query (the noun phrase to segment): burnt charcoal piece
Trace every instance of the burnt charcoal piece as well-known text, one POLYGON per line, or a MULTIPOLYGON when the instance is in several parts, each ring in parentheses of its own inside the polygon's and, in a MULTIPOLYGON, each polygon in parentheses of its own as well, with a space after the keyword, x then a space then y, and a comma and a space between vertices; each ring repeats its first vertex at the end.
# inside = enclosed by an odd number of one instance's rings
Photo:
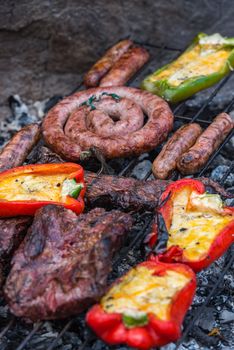
POLYGON ((108 275, 111 270, 111 261, 114 254, 119 248, 124 238, 132 225, 132 220, 131 216, 116 210, 107 213, 104 209, 96 208, 88 213, 77 216, 71 211, 59 206, 49 205, 37 211, 33 223, 20 247, 12 260, 12 269, 7 279, 4 292, 12 312, 16 315, 32 320, 64 318, 82 311, 88 306, 99 299, 105 290, 108 275))
POLYGON ((4 219, 0 219, 0 287, 4 281, 4 277, 9 267, 9 262, 12 256, 13 252, 17 249, 19 245, 22 241, 25 235, 27 229, 31 223, 32 219, 28 217, 17 217, 19 218, 4 219))
POLYGON ((44 108, 44 112, 45 114, 48 113, 49 110, 54 107, 57 103, 63 99, 63 96, 61 95, 55 95, 49 99, 46 103, 44 108))

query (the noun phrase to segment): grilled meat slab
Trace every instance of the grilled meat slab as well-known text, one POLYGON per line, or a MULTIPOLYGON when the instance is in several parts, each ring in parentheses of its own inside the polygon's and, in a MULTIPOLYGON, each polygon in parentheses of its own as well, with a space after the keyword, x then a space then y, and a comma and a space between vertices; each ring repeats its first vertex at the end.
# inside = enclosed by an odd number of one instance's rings
POLYGON ((9 267, 9 262, 14 252, 18 247, 22 241, 25 235, 27 229, 31 223, 32 219, 28 217, 17 217, 19 218, 4 219, 0 219, 0 277, 0 287, 4 280, 4 276, 7 271, 9 267))
POLYGON ((114 210, 107 212, 103 209, 97 208, 88 213, 77 216, 71 211, 59 206, 49 205, 37 211, 33 223, 20 247, 12 260, 12 269, 7 279, 4 292, 12 312, 16 315, 32 320, 64 318, 82 311, 89 305, 98 300, 105 290, 108 274, 111 269, 111 261, 114 254, 119 248, 124 237, 132 225, 132 219, 130 215, 114 210))
MULTIPOLYGON (((166 186, 172 181, 164 180, 155 180, 147 181, 137 180, 133 178, 128 178, 110 175, 100 175, 90 172, 85 172, 85 181, 87 186, 86 197, 87 205, 92 207, 99 206, 106 208, 114 207, 116 208, 120 208, 125 211, 153 211, 157 205, 161 195, 165 190, 166 186)), ((234 195, 229 194, 218 184, 207 178, 198 178, 202 181, 209 191, 217 193, 226 198, 234 197, 234 195)))
MULTIPOLYGON (((128 178, 115 175, 98 175, 92 172, 86 171, 85 174, 85 180, 87 187, 85 198, 88 207, 95 207, 114 208, 121 209, 125 211, 153 211, 155 208, 162 193, 171 181, 169 180, 165 180, 157 179, 149 181, 137 180, 133 178, 128 178)), ((40 146, 30 161, 30 163, 55 163, 62 162, 62 160, 57 154, 53 152, 45 146, 40 146)), ((230 198, 234 196, 224 190, 222 186, 208 178, 199 178, 203 183, 212 190, 225 198, 230 198)))
POLYGON ((120 208, 126 211, 136 210, 137 211, 147 210, 152 211, 155 207, 160 196, 165 189, 169 182, 160 180, 145 181, 137 180, 133 178, 127 178, 118 176, 106 175, 102 175, 98 176, 97 174, 90 172, 85 172, 85 182, 87 186, 86 197, 87 205, 92 207, 99 206, 107 208, 111 206, 116 208, 120 208))

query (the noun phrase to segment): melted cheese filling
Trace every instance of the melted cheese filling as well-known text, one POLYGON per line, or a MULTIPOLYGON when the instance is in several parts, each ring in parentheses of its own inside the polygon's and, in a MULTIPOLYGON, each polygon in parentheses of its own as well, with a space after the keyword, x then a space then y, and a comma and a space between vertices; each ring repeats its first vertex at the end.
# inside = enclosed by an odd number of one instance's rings
POLYGON ((173 208, 172 223, 169 232, 169 238, 167 248, 169 248, 175 244, 184 250, 184 256, 189 259, 196 261, 202 258, 210 248, 212 243, 216 237, 228 223, 234 220, 233 215, 222 215, 218 212, 219 208, 219 204, 217 200, 217 195, 207 195, 207 200, 205 195, 198 195, 194 196, 194 203, 198 206, 188 209, 187 207, 190 201, 193 196, 193 192, 186 187, 184 190, 174 195, 173 200, 173 208), (212 201, 213 196, 213 205, 210 204, 212 201), (198 200, 199 197, 203 199, 198 200))
POLYGON ((54 201, 58 202, 61 201, 61 189, 64 181, 67 177, 67 174, 45 175, 38 175, 28 175, 12 176, 2 180, 0 183, 0 200, 17 201, 25 200, 48 201, 54 201))
POLYGON ((167 270, 164 276, 159 276, 153 275, 154 270, 141 266, 134 269, 130 270, 120 283, 113 286, 107 294, 101 299, 101 304, 105 311, 109 313, 116 312, 120 313, 141 314, 142 312, 147 313, 152 313, 162 320, 167 320, 170 315, 170 308, 172 300, 176 293, 182 289, 189 282, 189 278, 177 272, 171 270, 167 270))
POLYGON ((209 75, 220 71, 224 65, 232 49, 233 48, 225 48, 217 50, 217 47, 213 50, 206 47, 202 49, 202 45, 196 45, 192 50, 183 54, 176 60, 165 70, 158 74, 156 73, 151 76, 151 81, 157 81, 167 79, 170 85, 174 86, 174 87, 178 86, 188 79, 193 78, 209 75))

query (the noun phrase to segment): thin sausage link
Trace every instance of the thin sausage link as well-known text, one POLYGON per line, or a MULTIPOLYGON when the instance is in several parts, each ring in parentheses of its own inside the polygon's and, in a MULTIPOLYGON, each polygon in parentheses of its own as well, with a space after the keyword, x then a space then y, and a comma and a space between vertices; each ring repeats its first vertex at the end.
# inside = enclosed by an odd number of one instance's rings
POLYGON ((34 146, 38 142, 40 135, 40 126, 37 124, 31 124, 26 126, 16 133, 6 146, 3 149, 0 155, 0 172, 17 166, 22 165, 28 155, 34 146))
POLYGON ((166 179, 172 172, 172 171, 176 169, 176 165, 178 160, 182 154, 188 150, 196 141, 199 136, 202 132, 202 129, 199 124, 194 123, 185 125, 178 129, 173 135, 167 142, 160 153, 154 161, 152 167, 152 171, 155 177, 161 179, 166 179))
POLYGON ((220 113, 209 126, 201 135, 197 140, 193 147, 190 148, 188 152, 184 153, 179 160, 177 167, 182 174, 193 174, 201 170, 208 160, 212 154, 219 146, 233 128, 234 124, 231 117, 225 113, 220 113))
POLYGON ((123 55, 121 57, 114 65, 107 75, 101 80, 100 85, 101 87, 108 86, 122 86, 149 60, 149 54, 144 48, 138 47, 134 47, 129 50, 123 55))
POLYGON ((97 61, 91 68, 84 77, 84 83, 86 87, 96 87, 102 78, 112 67, 117 60, 134 44, 131 40, 122 40, 107 51, 102 58, 97 61))

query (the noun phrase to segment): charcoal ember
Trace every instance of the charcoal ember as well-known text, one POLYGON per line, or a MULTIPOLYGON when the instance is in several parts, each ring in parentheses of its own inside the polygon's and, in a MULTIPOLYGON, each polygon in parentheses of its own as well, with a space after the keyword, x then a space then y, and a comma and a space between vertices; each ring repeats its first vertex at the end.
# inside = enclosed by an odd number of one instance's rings
MULTIPOLYGON (((112 168, 116 170, 117 174, 119 171, 119 169, 124 169, 129 164, 130 160, 129 158, 114 158, 108 161, 108 165, 112 168)), ((92 164, 87 164, 87 170, 89 170, 89 166, 92 166, 92 164)))
POLYGON ((46 101, 44 108, 44 112, 45 114, 60 101, 64 98, 63 97, 62 95, 54 95, 54 96, 50 98, 50 99, 46 101))
POLYGON ((203 308, 202 312, 202 316, 199 318, 195 324, 201 328, 206 331, 211 331, 215 326, 215 317, 214 313, 215 309, 211 307, 205 307, 207 308, 203 308))
MULTIPOLYGON (((230 171, 230 167, 226 165, 220 165, 214 169, 213 170, 211 174, 211 178, 215 181, 217 182, 221 182, 226 173, 229 173, 230 171)), ((230 173, 224 182, 224 184, 228 187, 230 187, 234 185, 234 174, 232 173, 230 173)))
POLYGON ((29 112, 28 107, 21 99, 19 95, 13 95, 8 98, 9 105, 11 109, 13 115, 15 119, 15 122, 21 127, 25 126, 25 125, 33 123, 37 121, 37 117, 34 115, 30 115, 29 112))
POLYGON ((160 350, 175 350, 176 348, 176 344, 172 343, 169 344, 160 348, 160 350))
MULTIPOLYGON (((234 199, 233 199, 229 198, 231 199, 226 199, 225 201, 225 205, 228 206, 234 207, 234 199)), ((227 189, 231 192, 229 193, 234 193, 234 187, 227 189)))
POLYGON ((21 99, 18 95, 13 95, 8 98, 10 108, 12 114, 4 119, 0 120, 0 127, 1 133, 0 146, 4 146, 15 133, 19 130, 26 125, 40 121, 43 118, 41 114, 40 118, 36 106, 33 107, 34 111, 30 112, 28 107, 21 99))
POLYGON ((176 120, 174 123, 173 130, 177 130, 178 129, 184 125, 184 122, 180 120, 176 120))
MULTIPOLYGON (((224 277, 224 281, 227 286, 228 291, 231 292, 233 289, 234 291, 234 274, 232 273, 227 273, 224 277)), ((233 272, 232 270, 229 272, 233 272)), ((233 302, 234 304, 234 299, 233 302)))
POLYGON ((234 137, 232 137, 226 144, 223 148, 222 150, 222 154, 229 159, 234 159, 234 137))
POLYGON ((231 312, 227 310, 223 310, 220 314, 220 322, 223 323, 229 323, 234 321, 234 312, 231 312))
POLYGON ((220 166, 221 165, 229 166, 229 168, 232 164, 231 160, 227 158, 220 154, 218 154, 214 159, 211 164, 210 163, 209 169, 212 170, 216 167, 220 166))
POLYGON ((4 145, 5 141, 5 138, 1 136, 0 137, 0 147, 4 145))
POLYGON ((198 326, 194 326, 192 329, 191 334, 196 340, 199 343, 203 344, 209 348, 214 346, 217 347, 220 341, 220 339, 219 338, 214 336, 210 336, 199 327, 198 326))
POLYGON ((151 170, 152 166, 152 163, 148 160, 144 160, 140 162, 134 167, 134 168, 132 172, 132 177, 133 177, 139 180, 144 180, 151 170))
POLYGON ((3 305, 1 306, 0 307, 0 317, 6 319, 9 315, 9 309, 7 305, 3 305))
POLYGON ((77 217, 75 213, 61 206, 49 205, 39 209, 36 213, 33 223, 20 247, 16 252, 12 261, 12 267, 4 288, 5 296, 12 312, 16 315, 32 320, 64 318, 82 311, 88 306, 99 299, 105 290, 108 275, 111 270, 111 263, 114 254, 119 248, 132 225, 132 219, 130 215, 114 210, 107 212, 103 209, 97 208, 86 214, 82 214, 77 217))
MULTIPOLYGON (((105 345, 101 340, 97 340, 93 346, 92 345, 92 350, 109 350, 109 349, 108 345, 105 345)), ((122 347, 122 349, 127 350, 126 347, 122 347)))
POLYGON ((201 344, 197 344, 199 343, 194 339, 191 339, 191 340, 184 342, 178 347, 178 350, 210 350, 210 348, 206 347, 201 347, 201 344))
POLYGON ((142 153, 138 158, 139 161, 142 161, 148 158, 149 158, 149 153, 142 153))

